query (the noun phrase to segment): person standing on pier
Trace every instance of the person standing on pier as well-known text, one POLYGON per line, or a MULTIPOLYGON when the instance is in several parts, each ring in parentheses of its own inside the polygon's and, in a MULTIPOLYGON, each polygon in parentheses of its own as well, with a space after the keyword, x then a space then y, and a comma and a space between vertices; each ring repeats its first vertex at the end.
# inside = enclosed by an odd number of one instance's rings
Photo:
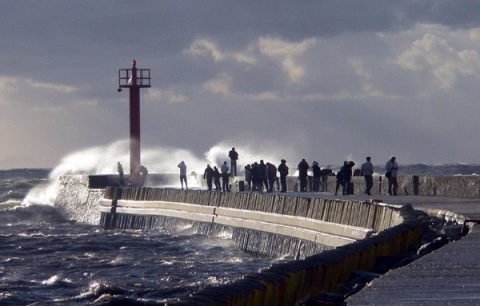
POLYGON ((262 184, 262 191, 263 189, 263 185, 265 185, 265 190, 268 191, 268 184, 267 171, 267 167, 263 160, 260 160, 260 164, 258 166, 258 171, 260 184, 262 184))
POLYGON ((145 184, 147 178, 148 172, 147 168, 145 166, 141 165, 140 168, 140 177, 141 181, 140 183, 140 187, 143 187, 145 184))
POLYGON ((252 181, 251 168, 250 164, 248 164, 244 167, 245 175, 245 180, 247 184, 249 192, 250 190, 251 192, 252 185, 252 181))
POLYGON ((281 188, 281 192, 283 193, 287 192, 287 186, 286 179, 289 172, 289 168, 286 164, 286 160, 282 158, 281 163, 278 167, 278 170, 280 174, 281 188))
POLYGON ((261 193, 263 189, 263 182, 260 176, 260 171, 259 164, 256 162, 254 162, 251 167, 252 188, 251 191, 251 192, 258 191, 261 193))
POLYGON ((338 191, 340 186, 343 186, 343 179, 344 181, 343 174, 343 165, 340 170, 336 172, 336 180, 335 195, 338 195, 338 191))
POLYGON ((209 164, 207 164, 207 168, 205 169, 203 178, 206 179, 207 183, 208 190, 211 191, 212 189, 212 183, 214 176, 214 171, 209 164))
POLYGON ((124 176, 124 172, 122 164, 119 162, 117 162, 117 170, 119 174, 119 182, 120 186, 124 186, 125 185, 124 176))
POLYGON ((188 189, 186 173, 187 171, 187 167, 183 160, 178 165, 178 166, 180 169, 180 176, 181 188, 183 191, 183 182, 185 182, 185 186, 187 190, 188 189))
POLYGON ((353 172, 352 170, 355 165, 356 164, 352 161, 346 162, 348 161, 344 161, 344 164, 342 168, 343 174, 343 180, 342 193, 343 195, 347 195, 350 194, 350 187, 351 179, 353 172))
POLYGON ((217 191, 221 191, 221 187, 220 180, 221 175, 217 167, 215 165, 214 167, 214 178, 215 190, 217 191))
POLYGON ((234 147, 229 151, 229 155, 231 162, 231 175, 232 177, 237 176, 237 167, 238 153, 236 152, 234 147))
POLYGON ((322 176, 321 170, 318 164, 319 163, 315 161, 314 160, 312 164, 313 180, 313 186, 312 191, 317 192, 319 191, 320 182, 321 174, 322 176))
POLYGON ((397 173, 399 168, 395 156, 392 156, 390 160, 386 163, 386 173, 385 175, 388 179, 388 194, 391 195, 397 195, 398 185, 397 177, 397 173), (393 186, 393 191, 392 189, 393 186))
POLYGON ((361 169, 361 173, 364 177, 365 178, 366 188, 365 193, 369 195, 371 195, 371 189, 373 186, 373 179, 374 167, 372 163, 371 162, 371 157, 369 156, 367 157, 366 158, 366 162, 362 165, 361 169))
POLYGON ((328 182, 328 176, 332 174, 333 171, 331 169, 327 168, 323 168, 322 170, 321 168, 321 180, 322 192, 327 192, 328 182))
POLYGON ((267 161, 267 174, 269 185, 268 193, 269 192, 273 192, 273 187, 275 182, 277 178, 277 169, 272 163, 268 163, 267 161))
POLYGON ((309 166, 305 159, 301 159, 303 160, 298 164, 299 177, 300 181, 300 191, 305 193, 307 185, 308 173, 309 166))
POLYGON ((226 161, 223 162, 225 163, 221 166, 222 182, 222 186, 223 192, 228 191, 226 192, 230 192, 229 185, 229 172, 228 174, 229 168, 226 161))

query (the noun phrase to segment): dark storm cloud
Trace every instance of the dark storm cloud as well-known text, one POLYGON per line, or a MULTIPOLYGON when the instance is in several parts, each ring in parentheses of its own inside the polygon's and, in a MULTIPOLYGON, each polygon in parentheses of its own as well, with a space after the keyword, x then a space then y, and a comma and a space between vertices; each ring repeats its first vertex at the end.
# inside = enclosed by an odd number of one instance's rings
POLYGON ((8 71, 31 67, 55 70, 66 64, 78 64, 79 73, 84 74, 82 67, 102 57, 108 64, 113 64, 108 60, 112 54, 127 55, 132 54, 151 59, 172 55, 187 47, 196 36, 210 37, 236 48, 244 45, 259 36, 269 35, 292 41, 300 41, 307 38, 337 35, 346 32, 389 32, 411 27, 419 22, 443 24, 454 27, 472 27, 479 24, 480 4, 470 1, 305 1, 300 4, 295 1, 145 1, 132 5, 131 1, 45 1, 7 1, 0 13, 2 27, 1 31, 2 67, 8 71))
POLYGON ((25 147, 47 143, 37 166, 55 163, 61 154, 87 146, 127 138, 128 92, 116 93, 118 68, 129 68, 134 57, 140 68, 152 68, 152 89, 142 91, 142 136, 146 144, 186 147, 200 157, 210 147, 220 142, 248 145, 264 150, 287 152, 286 146, 297 149, 296 155, 333 162, 341 161, 347 156, 377 155, 379 160, 395 152, 414 161, 475 161, 477 147, 471 140, 476 129, 477 98, 479 94, 480 58, 477 51, 480 47, 480 4, 475 1, 341 1, 337 0, 325 1, 80 1, 66 0, 42 1, 6 0, 0 11, 0 80, 1 130, 15 130, 15 139, 5 143, 6 151, 0 158, 0 166, 8 168, 15 155, 25 147), (455 156, 444 146, 459 148, 455 156))

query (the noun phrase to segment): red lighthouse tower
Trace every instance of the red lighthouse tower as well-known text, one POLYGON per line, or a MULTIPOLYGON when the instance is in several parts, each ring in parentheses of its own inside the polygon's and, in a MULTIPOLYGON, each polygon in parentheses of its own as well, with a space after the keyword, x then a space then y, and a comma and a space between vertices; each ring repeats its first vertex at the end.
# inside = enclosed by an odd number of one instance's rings
POLYGON ((122 91, 122 88, 129 88, 130 108, 130 185, 138 187, 141 181, 140 178, 141 156, 140 149, 140 88, 150 88, 150 69, 140 69, 136 68, 136 61, 133 60, 131 69, 119 69, 119 85, 118 92, 122 91))

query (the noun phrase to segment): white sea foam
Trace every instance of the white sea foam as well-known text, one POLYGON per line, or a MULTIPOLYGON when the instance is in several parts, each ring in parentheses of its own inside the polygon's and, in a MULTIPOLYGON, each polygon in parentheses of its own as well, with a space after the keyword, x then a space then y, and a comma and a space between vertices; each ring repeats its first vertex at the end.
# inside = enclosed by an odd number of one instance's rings
MULTIPOLYGON (((74 152, 63 157, 59 165, 50 172, 48 183, 33 187, 23 201, 23 205, 40 204, 53 205, 60 183, 59 178, 64 175, 82 174, 86 175, 103 174, 117 174, 117 161, 123 165, 125 173, 129 173, 129 151, 130 145, 128 140, 120 140, 108 145, 93 147, 74 152)), ((201 157, 196 156, 189 150, 171 147, 155 147, 142 150, 142 164, 146 166, 150 173, 173 174, 179 173, 178 163, 183 160, 187 165, 187 173, 190 174, 194 172, 201 177, 207 164, 219 167, 225 160, 230 167, 228 152, 232 148, 224 143, 219 143, 210 149, 201 157)), ((237 167, 238 175, 243 174, 243 167, 248 163, 252 163, 261 159, 278 164, 281 158, 273 152, 283 152, 269 147, 269 154, 264 154, 253 146, 237 147, 235 150, 239 151, 240 157, 237 167)), ((189 180, 189 188, 199 187, 199 183, 195 180, 189 180)), ((172 187, 180 187, 179 180, 174 182, 172 187)))
POLYGON ((58 282, 60 278, 58 275, 54 275, 49 278, 49 279, 42 281, 42 284, 47 285, 52 285, 58 282))

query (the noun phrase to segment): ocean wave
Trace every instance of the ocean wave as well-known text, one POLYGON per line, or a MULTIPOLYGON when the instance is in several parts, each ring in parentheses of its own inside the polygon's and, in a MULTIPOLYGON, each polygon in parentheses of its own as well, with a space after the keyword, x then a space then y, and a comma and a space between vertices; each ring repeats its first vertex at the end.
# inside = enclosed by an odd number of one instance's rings
POLYGON ((12 200, 23 200, 24 196, 25 198, 25 193, 18 191, 12 190, 8 190, 8 191, 1 194, 0 197, 0 201, 7 202, 5 201, 12 200))
POLYGON ((10 204, 11 207, 0 210, 0 222, 5 223, 17 222, 21 223, 36 222, 47 222, 52 223, 65 222, 65 221, 55 208, 51 206, 47 205, 32 205, 28 206, 22 205, 16 205, 17 203, 8 201, 5 205, 7 208, 10 204))
POLYGON ((2 202, 0 202, 0 209, 5 209, 12 208, 16 206, 20 206, 22 203, 22 201, 10 199, 2 202))

